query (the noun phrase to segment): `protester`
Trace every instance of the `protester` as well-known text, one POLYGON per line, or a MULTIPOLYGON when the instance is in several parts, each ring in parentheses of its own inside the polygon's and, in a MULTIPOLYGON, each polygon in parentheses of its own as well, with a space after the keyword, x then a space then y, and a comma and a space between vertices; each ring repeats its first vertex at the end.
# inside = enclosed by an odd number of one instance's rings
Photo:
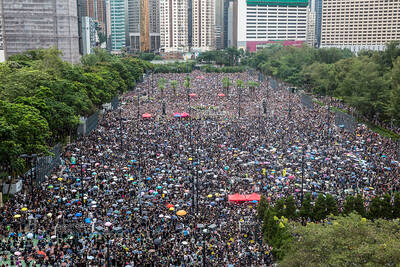
POLYGON ((293 195, 300 206, 302 174, 304 191, 316 195, 321 192, 331 194, 341 201, 349 194, 361 193, 367 200, 378 194, 398 190, 399 166, 395 159, 396 147, 390 140, 381 137, 363 126, 358 126, 354 134, 334 125, 334 117, 323 108, 316 106, 312 109, 302 106, 298 95, 288 92, 284 83, 273 89, 271 81, 265 81, 253 92, 246 86, 241 90, 237 87, 236 80, 256 81, 257 77, 248 73, 205 73, 195 71, 189 74, 190 88, 183 87, 186 74, 156 74, 137 86, 136 90, 121 97, 122 111, 105 112, 98 126, 90 135, 67 146, 63 155, 64 164, 50 177, 31 193, 29 179, 25 183, 23 189, 1 209, 0 234, 2 238, 0 248, 3 266, 28 265, 34 263, 48 266, 202 266, 203 262, 208 266, 269 266, 273 260, 268 252, 272 249, 262 242, 261 232, 256 222, 256 203, 238 204, 228 202, 228 194, 264 194, 271 203, 288 195, 293 195), (154 86, 160 78, 179 82, 175 93, 169 84, 162 92, 154 86), (225 76, 233 83, 228 90, 221 85, 225 76), (150 118, 141 118, 144 113, 152 114, 150 118), (186 211, 187 215, 176 215, 181 210, 186 211), (189 115, 185 118, 179 117, 184 111, 189 115), (163 101, 167 113, 163 116, 163 101), (264 113, 263 98, 266 104, 264 113))

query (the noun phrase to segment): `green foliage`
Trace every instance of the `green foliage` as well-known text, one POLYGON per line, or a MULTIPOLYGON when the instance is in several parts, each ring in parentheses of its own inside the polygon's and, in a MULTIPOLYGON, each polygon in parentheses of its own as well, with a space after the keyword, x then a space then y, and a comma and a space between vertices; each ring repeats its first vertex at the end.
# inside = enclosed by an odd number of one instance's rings
POLYGON ((154 67, 154 72, 157 73, 188 73, 192 72, 194 65, 195 67, 195 62, 182 63, 176 62, 175 63, 161 64, 155 64, 154 67))
POLYGON ((261 195, 261 197, 257 207, 257 217, 259 220, 263 220, 265 211, 269 208, 269 205, 267 200, 264 195, 261 195))
MULTIPOLYGON (((238 49, 234 47, 230 47, 224 50, 209 51, 201 53, 197 58, 197 61, 201 63, 212 64, 228 66, 234 66, 238 65, 239 61, 239 57, 240 58, 244 56, 244 51, 242 50, 238 50, 238 49)), ((230 72, 228 71, 218 71, 221 72, 230 72)), ((216 71, 208 71, 211 72, 218 72, 216 71)))
POLYGON ((305 221, 309 220, 307 219, 312 219, 313 215, 312 214, 312 209, 313 207, 311 203, 312 202, 311 195, 312 194, 308 193, 304 195, 304 198, 301 204, 300 213, 300 217, 305 221))
MULTIPOLYGON (((348 104, 355 108, 357 116, 369 121, 373 120, 376 114, 382 122, 389 122, 394 119, 395 124, 400 124, 400 41, 389 42, 385 51, 361 51, 357 57, 345 49, 329 48, 316 49, 304 46, 300 48, 294 47, 273 47, 261 50, 254 54, 246 63, 257 68, 265 74, 274 76, 295 86, 304 87, 307 91, 322 95, 334 96, 343 100, 348 104)), ((385 136, 398 137, 390 133, 384 132, 385 136)))
POLYGON ((203 65, 205 66, 201 66, 201 70, 208 73, 234 73, 243 72, 247 70, 247 67, 243 66, 231 66, 219 67, 215 67, 211 65, 203 65))
POLYGON ((139 56, 140 59, 150 61, 154 59, 155 58, 155 54, 153 53, 140 53, 139 56))
POLYGON ((284 216, 289 219, 293 220, 293 219, 297 218, 296 208, 296 204, 295 200, 293 196, 288 196, 285 201, 285 205, 284 216))
POLYGON ((400 261, 400 227, 398 222, 381 220, 371 221, 362 218, 360 215, 353 213, 347 216, 341 216, 331 219, 328 223, 318 224, 307 224, 307 226, 302 226, 298 224, 290 228, 290 232, 294 237, 281 262, 279 262, 279 266, 396 266, 400 261))
POLYGON ((109 102, 117 94, 125 91, 134 87, 136 83, 142 76, 145 70, 153 68, 151 64, 136 58, 113 56, 104 50, 96 49, 94 53, 83 57, 80 65, 75 65, 62 61, 60 57, 60 51, 54 48, 28 51, 22 54, 11 56, 7 62, 0 64, 0 122, 1 126, 0 133, 0 160, 4 166, 11 166, 14 171, 21 171, 21 160, 17 158, 22 154, 46 154, 48 147, 62 140, 73 131, 75 131, 79 121, 79 116, 86 116, 91 114, 104 103, 109 102))

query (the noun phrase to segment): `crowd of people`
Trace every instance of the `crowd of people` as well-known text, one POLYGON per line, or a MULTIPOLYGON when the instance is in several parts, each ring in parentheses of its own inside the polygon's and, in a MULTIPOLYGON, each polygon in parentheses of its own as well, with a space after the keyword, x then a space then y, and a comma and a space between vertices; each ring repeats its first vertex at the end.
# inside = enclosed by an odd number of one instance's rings
POLYGON ((65 147, 62 165, 37 188, 30 188, 29 177, 25 177, 24 188, 1 208, 0 229, 0 266, 124 266, 270 266, 273 262, 268 244, 263 243, 260 228, 256 218, 256 202, 237 204, 228 201, 228 195, 258 193, 266 196, 271 203, 290 194, 294 196, 300 206, 301 188, 315 196, 320 193, 329 193, 341 201, 349 194, 361 193, 367 200, 379 194, 398 190, 399 164, 396 158, 396 145, 391 140, 383 138, 361 125, 352 133, 334 125, 334 115, 318 105, 311 109, 302 105, 299 96, 286 90, 287 85, 280 83, 272 87, 271 78, 261 83, 257 90, 250 90, 246 85, 248 81, 257 81, 257 76, 247 72, 230 74, 193 72, 189 74, 156 74, 148 77, 133 91, 121 97, 121 110, 105 111, 97 128, 88 135, 65 147), (179 82, 175 91, 169 83, 161 92, 156 85, 160 78, 179 82), (228 89, 223 87, 222 80, 226 76, 233 83, 228 89), (238 80, 245 81, 243 89, 236 86, 238 80), (190 79, 190 86, 183 86, 187 75, 190 79), (176 113, 189 115, 181 117, 176 113))

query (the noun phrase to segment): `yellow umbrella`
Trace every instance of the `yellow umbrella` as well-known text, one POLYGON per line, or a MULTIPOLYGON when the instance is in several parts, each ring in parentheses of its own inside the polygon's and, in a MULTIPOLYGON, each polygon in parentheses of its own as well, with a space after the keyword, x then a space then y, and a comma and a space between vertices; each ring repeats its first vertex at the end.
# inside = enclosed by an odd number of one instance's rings
POLYGON ((170 207, 169 209, 170 211, 174 211, 174 207, 170 207))
POLYGON ((211 198, 214 196, 211 194, 210 194, 206 197, 211 198))
POLYGON ((179 212, 178 210, 176 214, 179 216, 184 216, 188 213, 184 210, 179 210, 179 212))
POLYGON ((58 177, 58 181, 62 181, 64 179, 60 177, 59 179, 58 177))
POLYGON ((20 218, 22 216, 20 214, 16 214, 15 216, 14 214, 14 218, 20 218))
POLYGON ((25 207, 21 209, 21 211, 25 211, 29 210, 25 207))

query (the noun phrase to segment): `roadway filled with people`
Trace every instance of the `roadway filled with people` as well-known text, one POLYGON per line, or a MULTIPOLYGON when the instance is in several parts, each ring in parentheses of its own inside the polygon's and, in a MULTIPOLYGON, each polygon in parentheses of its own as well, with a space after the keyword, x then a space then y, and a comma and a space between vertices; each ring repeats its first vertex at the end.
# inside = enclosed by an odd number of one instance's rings
POLYGON ((280 198, 293 194, 299 207, 302 193, 309 192, 315 197, 320 193, 330 193, 340 202, 349 194, 362 194, 368 202, 373 196, 399 189, 399 164, 396 160, 397 145, 359 124, 353 133, 335 125, 334 114, 317 105, 312 109, 302 105, 299 95, 290 92, 284 83, 272 83, 272 77, 253 89, 246 85, 251 81, 257 81, 259 77, 248 72, 230 74, 194 72, 189 74, 190 86, 185 85, 186 74, 156 74, 149 76, 133 91, 122 96, 120 110, 105 111, 97 128, 88 135, 66 146, 63 155, 63 164, 38 187, 31 188, 28 176, 22 190, 1 208, 0 231, 0 266, 23 266, 34 263, 44 266, 269 266, 273 261, 268 244, 263 243, 259 223, 256 217, 257 200, 238 202, 228 201, 228 196, 238 193, 264 195, 271 204, 280 198), (156 85, 162 77, 169 83, 160 91, 156 85), (221 80, 227 76, 233 84, 225 89, 221 80), (175 89, 170 84, 171 79, 178 81, 175 89))

